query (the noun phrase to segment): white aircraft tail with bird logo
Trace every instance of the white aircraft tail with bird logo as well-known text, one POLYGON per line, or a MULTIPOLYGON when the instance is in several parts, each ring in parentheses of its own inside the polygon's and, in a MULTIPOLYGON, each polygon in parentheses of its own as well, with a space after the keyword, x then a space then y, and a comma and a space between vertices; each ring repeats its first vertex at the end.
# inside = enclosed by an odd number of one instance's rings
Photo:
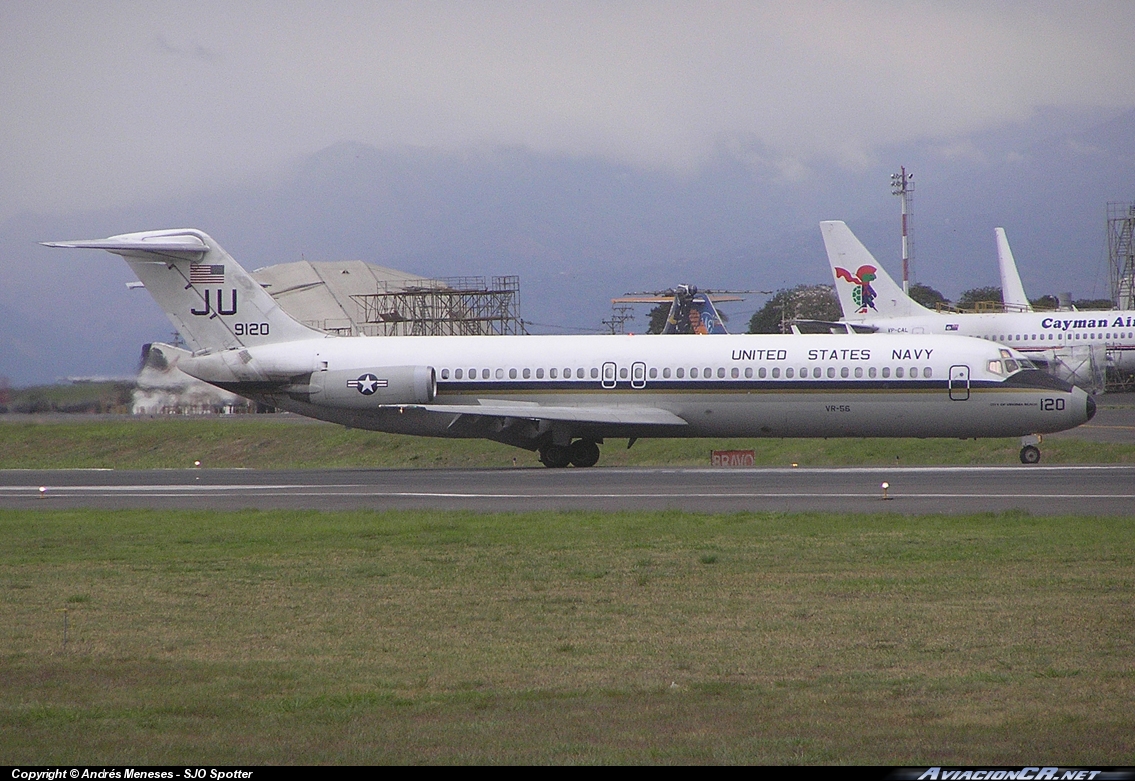
POLYGON ((885 271, 874 257, 842 221, 823 221, 820 226, 844 317, 848 321, 935 314, 908 296, 885 271))

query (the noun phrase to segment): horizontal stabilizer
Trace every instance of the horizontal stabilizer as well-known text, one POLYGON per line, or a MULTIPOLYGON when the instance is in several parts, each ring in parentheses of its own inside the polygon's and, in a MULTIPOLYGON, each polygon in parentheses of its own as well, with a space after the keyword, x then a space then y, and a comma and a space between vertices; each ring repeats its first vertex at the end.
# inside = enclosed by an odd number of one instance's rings
POLYGON ((474 405, 393 405, 402 408, 411 408, 434 412, 485 417, 504 417, 537 420, 569 421, 585 423, 684 426, 688 423, 679 416, 661 408, 632 406, 618 407, 583 406, 579 407, 557 406, 548 406, 537 404, 498 402, 491 402, 474 405))
POLYGON ((130 234, 103 239, 60 242, 41 242, 45 246, 59 248, 78 248, 101 249, 114 253, 127 252, 148 252, 198 255, 209 251, 209 247, 198 235, 187 234, 161 235, 130 234))

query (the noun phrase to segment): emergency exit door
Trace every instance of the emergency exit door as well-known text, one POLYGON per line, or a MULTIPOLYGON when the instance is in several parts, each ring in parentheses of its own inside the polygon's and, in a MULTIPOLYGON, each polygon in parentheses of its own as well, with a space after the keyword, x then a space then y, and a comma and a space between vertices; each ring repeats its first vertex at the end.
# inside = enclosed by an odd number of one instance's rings
POLYGON ((968 400, 970 395, 970 370, 968 366, 962 365, 955 365, 950 368, 949 383, 949 396, 951 400, 968 400))

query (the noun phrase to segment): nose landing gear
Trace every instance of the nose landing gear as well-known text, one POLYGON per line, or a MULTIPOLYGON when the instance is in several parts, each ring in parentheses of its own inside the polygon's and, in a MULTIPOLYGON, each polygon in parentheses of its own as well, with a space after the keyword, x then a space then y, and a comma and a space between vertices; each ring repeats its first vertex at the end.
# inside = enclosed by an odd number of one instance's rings
POLYGON ((1022 464, 1031 465, 1039 463, 1041 456, 1040 450, 1037 446, 1041 441, 1040 435, 1034 435, 1021 438, 1022 446, 1020 453, 1020 459, 1022 464))

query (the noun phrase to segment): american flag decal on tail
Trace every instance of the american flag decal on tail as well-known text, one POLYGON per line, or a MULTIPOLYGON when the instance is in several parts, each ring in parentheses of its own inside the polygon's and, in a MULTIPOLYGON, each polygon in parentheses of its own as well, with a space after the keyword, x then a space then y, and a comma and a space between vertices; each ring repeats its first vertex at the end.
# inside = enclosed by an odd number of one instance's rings
POLYGON ((195 285, 199 284, 224 283, 224 265, 194 264, 190 263, 190 283, 195 285))

